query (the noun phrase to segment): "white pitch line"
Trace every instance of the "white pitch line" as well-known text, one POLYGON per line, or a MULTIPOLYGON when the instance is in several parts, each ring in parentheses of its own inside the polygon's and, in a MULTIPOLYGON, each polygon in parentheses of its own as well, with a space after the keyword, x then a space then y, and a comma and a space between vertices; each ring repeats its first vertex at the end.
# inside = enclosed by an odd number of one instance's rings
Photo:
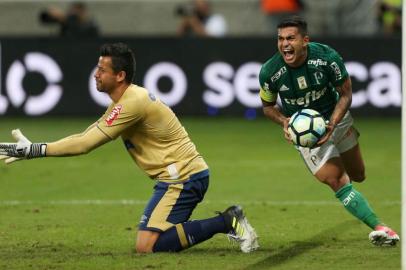
MULTIPOLYGON (((6 206, 29 205, 146 205, 148 201, 140 200, 123 199, 119 200, 57 200, 43 201, 21 200, 8 200, 0 201, 0 206, 6 206)), ((207 200, 201 203, 204 204, 225 204, 229 205, 234 204, 240 204, 244 206, 256 205, 279 206, 298 206, 302 205, 309 206, 329 206, 333 205, 337 206, 341 206, 341 203, 334 201, 260 201, 262 200, 254 201, 243 201, 215 200, 211 201, 207 200)), ((383 201, 374 203, 374 205, 399 205, 402 203, 399 201, 383 201)))

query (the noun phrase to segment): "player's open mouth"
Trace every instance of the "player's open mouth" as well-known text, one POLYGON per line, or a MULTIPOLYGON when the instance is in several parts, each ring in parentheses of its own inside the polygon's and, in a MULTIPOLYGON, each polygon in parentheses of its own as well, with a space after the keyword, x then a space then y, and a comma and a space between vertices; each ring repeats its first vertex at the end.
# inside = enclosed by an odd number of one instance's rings
POLYGON ((293 60, 294 56, 294 50, 292 49, 285 49, 284 48, 283 53, 285 60, 290 61, 288 60, 293 60))

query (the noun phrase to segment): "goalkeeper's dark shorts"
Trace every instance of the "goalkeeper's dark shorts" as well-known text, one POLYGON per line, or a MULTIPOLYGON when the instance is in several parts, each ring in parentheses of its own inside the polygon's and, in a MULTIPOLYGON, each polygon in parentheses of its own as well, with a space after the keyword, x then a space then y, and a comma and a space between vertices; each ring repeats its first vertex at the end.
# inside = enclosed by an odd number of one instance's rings
POLYGON ((177 224, 188 221, 197 204, 202 201, 209 185, 209 170, 205 170, 191 176, 189 180, 181 183, 170 183, 158 182, 154 187, 154 192, 145 209, 139 224, 139 230, 143 230, 161 232, 165 231, 177 224))

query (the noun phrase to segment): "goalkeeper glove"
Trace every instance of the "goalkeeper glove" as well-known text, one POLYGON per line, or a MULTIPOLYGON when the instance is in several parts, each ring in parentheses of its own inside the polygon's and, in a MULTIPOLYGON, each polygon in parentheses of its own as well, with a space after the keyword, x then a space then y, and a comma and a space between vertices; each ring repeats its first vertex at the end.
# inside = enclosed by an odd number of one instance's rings
POLYGON ((6 164, 23 159, 28 159, 46 156, 46 152, 47 144, 43 143, 32 143, 23 135, 19 129, 17 129, 12 131, 12 135, 17 142, 18 143, 0 143, 0 160, 4 159, 6 164))

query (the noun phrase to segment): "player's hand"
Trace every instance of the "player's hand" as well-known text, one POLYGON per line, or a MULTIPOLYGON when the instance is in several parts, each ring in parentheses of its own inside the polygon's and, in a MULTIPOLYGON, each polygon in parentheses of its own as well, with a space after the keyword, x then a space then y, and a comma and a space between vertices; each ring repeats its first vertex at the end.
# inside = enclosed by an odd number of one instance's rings
POLYGON ((290 118, 285 118, 284 123, 283 121, 283 126, 284 136, 287 141, 291 144, 293 144, 291 137, 288 131, 288 126, 290 118))
POLYGON ((5 160, 3 161, 7 164, 12 163, 12 162, 21 160, 21 158, 13 157, 6 156, 4 155, 0 155, 0 160, 5 160))
POLYGON ((14 143, 0 143, 0 160, 5 160, 6 165, 7 164, 23 159, 29 159, 38 157, 42 157, 46 155, 46 144, 42 143, 33 143, 24 136, 19 129, 17 129, 12 131, 12 137, 18 142, 14 143))
POLYGON ((332 124, 331 122, 327 121, 326 124, 326 131, 323 137, 317 142, 316 146, 320 146, 329 140, 334 130, 336 125, 332 124))

